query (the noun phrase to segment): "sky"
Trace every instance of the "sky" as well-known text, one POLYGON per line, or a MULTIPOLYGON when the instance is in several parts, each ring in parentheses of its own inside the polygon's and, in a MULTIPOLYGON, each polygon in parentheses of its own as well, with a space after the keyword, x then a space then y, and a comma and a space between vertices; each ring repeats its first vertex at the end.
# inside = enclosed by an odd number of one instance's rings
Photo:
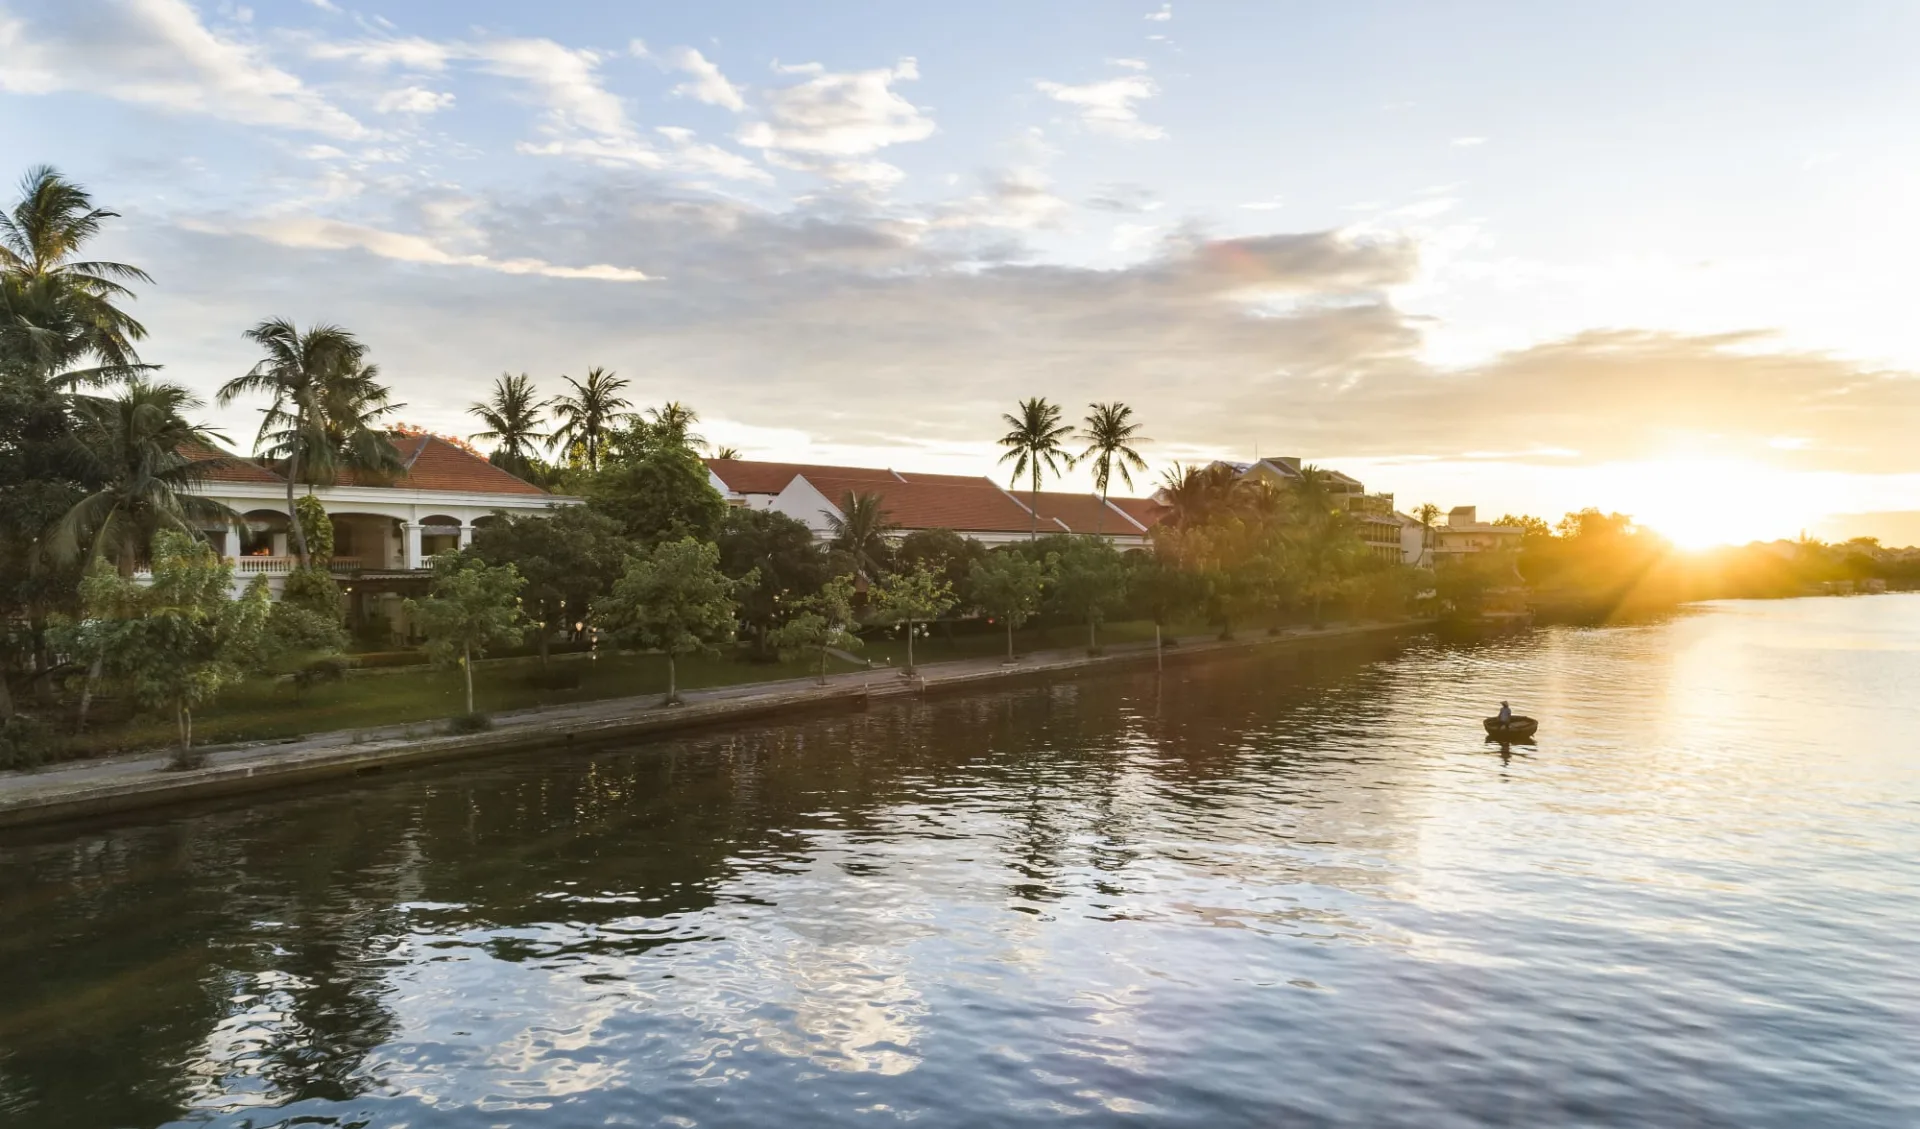
MULTIPOLYGON (((51 163, 122 215, 98 249, 154 275, 136 305, 163 375, 207 395, 256 359, 241 332, 266 317, 343 324, 365 339, 413 424, 460 435, 480 426, 465 412, 501 372, 529 372, 549 394, 596 364, 627 378, 637 406, 678 399, 701 411, 706 436, 752 456, 997 475, 999 417, 1024 396, 1047 396, 1077 420, 1095 400, 1132 404, 1152 440, 1142 494, 1172 462, 1288 454, 1348 471, 1409 509, 1425 501, 1555 517, 1586 505, 1626 512, 1689 545, 1815 533, 1920 540, 1920 328, 1906 274, 1920 250, 1920 70, 1912 66, 1920 8, 1890 3, 1616 3, 1607 5, 1048 2, 635 4, 570 0, 0 0, 0 179, 51 163)), ((244 447, 257 404, 203 411, 244 447)))

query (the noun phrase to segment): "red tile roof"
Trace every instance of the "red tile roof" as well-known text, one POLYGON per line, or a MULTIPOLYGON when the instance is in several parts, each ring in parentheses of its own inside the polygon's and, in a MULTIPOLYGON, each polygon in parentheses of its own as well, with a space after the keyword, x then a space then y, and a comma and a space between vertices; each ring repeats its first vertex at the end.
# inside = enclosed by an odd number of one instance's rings
MULTIPOLYGON (((438 438, 424 435, 392 436, 406 470, 394 480, 375 479, 347 469, 339 475, 336 485, 347 486, 386 487, 411 490, 523 495, 544 495, 548 492, 526 482, 474 454, 438 438)), ((262 463, 208 448, 181 451, 196 458, 220 461, 207 476, 208 481, 282 484, 286 480, 272 468, 262 463)))
POLYGON ((733 492, 741 494, 778 494, 796 477, 817 475, 836 479, 870 481, 899 481, 900 476, 889 470, 808 464, 725 459, 705 459, 706 466, 733 492))
MULTIPOLYGON (((963 532, 1025 533, 1032 527, 1032 514, 989 479, 933 476, 947 481, 891 481, 806 474, 805 480, 837 507, 847 493, 878 494, 889 519, 906 530, 945 528, 963 532)), ((1059 531, 1043 520, 1040 525, 1041 533, 1059 531)))
POLYGON ((204 482, 231 482, 283 484, 285 480, 272 470, 251 459, 208 445, 189 443, 178 447, 179 454, 203 465, 199 469, 204 482))
MULTIPOLYGON (((1088 534, 1098 532, 1108 535, 1139 535, 1145 529, 1123 510, 1105 507, 1097 495, 1041 491, 1038 496, 1038 508, 1043 520, 1052 519, 1073 533, 1088 534)), ((1016 497, 1023 503, 1032 504, 1032 492, 1016 491, 1016 497)))
POLYGON ((1108 499, 1112 504, 1126 512, 1133 519, 1147 529, 1151 529, 1171 512, 1171 507, 1152 498, 1116 497, 1108 499))

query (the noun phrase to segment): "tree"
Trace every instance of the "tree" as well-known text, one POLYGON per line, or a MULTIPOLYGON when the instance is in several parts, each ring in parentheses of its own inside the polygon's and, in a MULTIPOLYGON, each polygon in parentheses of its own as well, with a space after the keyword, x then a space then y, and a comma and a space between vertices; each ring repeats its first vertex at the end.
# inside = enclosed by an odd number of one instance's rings
POLYGON ((227 506, 192 493, 203 481, 214 462, 194 459, 184 452, 209 447, 217 437, 203 425, 186 421, 181 413, 202 404, 185 389, 172 384, 150 384, 136 378, 118 398, 75 397, 76 426, 69 443, 69 460, 82 468, 81 476, 101 485, 77 501, 53 528, 48 544, 57 558, 73 560, 83 552, 82 542, 94 557, 111 555, 122 577, 131 577, 138 557, 158 530, 171 528, 192 536, 194 523, 226 523, 236 517, 227 506))
POLYGON ((300 481, 304 460, 327 445, 328 385, 363 371, 364 347, 351 333, 335 325, 318 324, 302 332, 290 320, 269 318, 243 333, 266 353, 247 374, 227 382, 217 392, 217 401, 222 407, 249 393, 265 393, 269 398, 255 449, 278 454, 285 459, 286 503, 295 551, 302 568, 312 563, 301 523, 295 509, 296 483, 300 481))
POLYGON ((753 637, 755 650, 764 656, 778 650, 770 634, 818 593, 830 578, 827 558, 806 525, 784 514, 741 507, 729 507, 716 538, 723 573, 737 579, 754 578, 737 592, 740 618, 753 637))
POLYGON ((633 461, 623 460, 608 463, 576 488, 595 509, 619 522, 624 536, 648 547, 688 536, 703 540, 711 539, 728 509, 725 500, 713 487, 705 466, 693 452, 682 447, 658 447, 633 461))
POLYGON ((878 493, 859 493, 849 490, 839 500, 840 515, 827 514, 832 548, 847 553, 860 571, 870 578, 879 576, 890 554, 888 536, 899 528, 891 519, 878 493))
POLYGON ((273 658, 333 653, 343 650, 348 642, 341 620, 339 587, 326 569, 316 567, 290 571, 284 581, 280 599, 273 604, 267 627, 268 640, 273 658))
POLYGON ((796 611, 778 628, 771 633, 770 640, 783 659, 791 660, 805 654, 818 654, 817 678, 820 684, 826 684, 827 658, 832 650, 854 651, 863 645, 853 628, 854 583, 852 576, 837 576, 826 582, 816 593, 797 602, 796 611))
POLYGON ((1095 488, 1103 503, 1096 516, 1096 536, 1101 533, 1112 479, 1116 471, 1128 489, 1132 488, 1132 471, 1146 471, 1147 463, 1137 450, 1137 446, 1152 441, 1138 434, 1141 425, 1133 421, 1133 409, 1122 402, 1090 404, 1090 413, 1083 421, 1079 437, 1087 444, 1077 461, 1091 460, 1095 488))
POLYGON ((1023 475, 1030 477, 1032 496, 1032 539, 1038 539, 1038 498, 1044 473, 1060 474, 1074 465, 1075 459, 1061 444, 1072 432, 1072 427, 1063 422, 1061 409, 1043 398, 1036 397, 1020 401, 1016 414, 1004 414, 1003 421, 1010 429, 998 442, 1006 451, 1000 459, 1002 463, 1013 461, 1012 482, 1016 484, 1023 475))
POLYGON ((1336 508, 1310 512, 1288 532, 1287 542, 1301 590, 1309 599, 1314 626, 1321 625, 1324 601, 1339 590, 1340 584, 1366 556, 1366 550, 1349 516, 1336 508))
POLYGON ((1172 509, 1162 523, 1172 528, 1191 528, 1204 525, 1232 507, 1235 490, 1235 471, 1226 464, 1214 464, 1204 467, 1176 463, 1163 473, 1160 495, 1172 509))
POLYGON ((468 413, 480 419, 486 429, 473 433, 473 439, 494 441, 495 445, 488 459, 491 463, 519 477, 528 478, 533 474, 537 448, 548 439, 548 433, 541 428, 542 416, 549 402, 540 398, 533 382, 526 373, 515 375, 503 373, 496 380, 487 399, 469 406, 468 413))
POLYGON ((407 613, 415 616, 428 640, 428 651, 437 666, 459 665, 464 672, 465 715, 475 714, 472 669, 473 659, 492 647, 517 645, 524 637, 525 626, 518 595, 526 583, 512 564, 490 565, 467 550, 435 554, 428 598, 422 601, 406 600, 407 613))
POLYGON ((579 453, 579 458, 588 471, 598 471, 610 437, 629 417, 630 402, 618 395, 629 383, 597 365, 588 370, 584 383, 563 375, 562 379, 574 390, 555 397, 551 402, 551 410, 559 425, 552 433, 550 441, 564 451, 579 453))
POLYGON ((101 656, 107 675, 124 680, 137 700, 151 707, 170 707, 175 715, 179 741, 175 767, 192 765, 192 710, 257 667, 271 604, 262 578, 249 586, 242 600, 231 597, 232 566, 205 546, 174 530, 161 530, 154 539, 151 584, 142 584, 122 576, 97 557, 82 584, 83 620, 63 632, 62 645, 78 654, 101 656))
POLYGON ((140 369, 133 343, 146 337, 144 327, 115 304, 135 297, 126 283, 153 281, 143 270, 126 264, 80 258, 84 249, 117 213, 94 207, 89 193, 48 166, 31 168, 20 183, 20 198, 11 210, 0 214, 0 349, 8 366, 43 377, 62 375, 62 385, 98 382, 106 377, 132 375, 140 369), (97 363, 95 370, 72 371, 70 367, 88 358, 97 363))
POLYGON ((655 442, 675 444, 697 451, 706 445, 706 439, 691 430, 699 421, 699 413, 688 406, 677 401, 670 401, 661 406, 647 409, 648 424, 655 442))
POLYGON ((719 553, 716 545, 689 537, 660 544, 648 552, 628 559, 625 573, 595 605, 595 618, 626 645, 657 649, 667 656, 668 686, 663 706, 678 704, 676 659, 682 654, 717 651, 716 644, 730 638, 734 630, 736 607, 732 594, 744 583, 727 577, 719 568, 719 553))
POLYGON ((1440 506, 1432 502, 1425 502, 1414 510, 1412 516, 1416 518, 1422 527, 1422 554, 1426 565, 1431 565, 1431 553, 1435 543, 1436 535, 1435 525, 1444 512, 1440 506))
POLYGON ((968 597, 983 610, 1004 624, 1007 644, 1007 661, 1015 661, 1014 632, 1038 610, 1052 575, 1051 560, 1037 560, 1027 554, 1008 551, 990 552, 970 565, 968 597))
POLYGON ((499 514, 476 529, 468 552, 494 565, 514 565, 527 584, 522 592, 523 604, 538 621, 536 636, 543 667, 547 666, 552 626, 583 622, 590 613, 593 600, 609 590, 622 571, 626 557, 633 547, 616 520, 588 506, 561 506, 541 514, 499 514))
POLYGON ((965 589, 969 581, 972 565, 986 556, 986 549, 977 542, 950 529, 918 529, 903 537, 893 554, 898 567, 912 568, 923 564, 940 574, 958 592, 965 589))
POLYGON ((907 629, 907 675, 916 673, 913 642, 917 625, 945 614, 957 602, 952 589, 945 579, 931 569, 921 565, 909 570, 894 573, 882 578, 873 593, 872 606, 881 622, 904 623, 907 629))
POLYGON ((730 446, 722 446, 715 451, 714 458, 718 460, 740 460, 742 455, 738 448, 730 446))
POLYGON ((1053 600, 1063 610, 1087 623, 1089 630, 1088 653, 1098 653, 1097 630, 1109 611, 1121 605, 1126 593, 1127 571, 1119 553, 1104 539, 1063 535, 1050 539, 1054 563, 1053 600))

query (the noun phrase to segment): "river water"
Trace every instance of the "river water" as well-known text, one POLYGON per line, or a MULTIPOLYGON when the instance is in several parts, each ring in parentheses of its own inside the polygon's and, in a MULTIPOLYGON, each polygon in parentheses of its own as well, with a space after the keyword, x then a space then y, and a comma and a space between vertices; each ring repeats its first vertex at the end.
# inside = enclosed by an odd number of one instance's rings
POLYGON ((46 1128, 180 1124, 341 1126, 1342 1125, 1894 1126, 1920 1124, 1920 596, 1707 605, 1643 626, 1561 629, 1471 647, 1429 641, 1096 676, 604 751, 520 756, 0 843, 0 1124, 46 1128), (1480 741, 1479 718, 1501 697, 1544 720, 1538 745, 1504 754, 1480 741))

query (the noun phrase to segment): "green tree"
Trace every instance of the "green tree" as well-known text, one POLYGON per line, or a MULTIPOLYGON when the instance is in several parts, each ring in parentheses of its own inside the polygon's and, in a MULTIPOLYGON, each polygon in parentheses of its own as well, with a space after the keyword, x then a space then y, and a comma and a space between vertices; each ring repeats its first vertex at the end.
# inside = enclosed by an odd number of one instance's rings
POLYGON ((1515 527, 1522 530, 1523 539, 1548 538, 1554 535, 1552 526, 1544 519, 1536 516, 1504 514, 1493 524, 1501 526, 1515 527))
POLYGON ((715 451, 714 458, 718 460, 740 460, 743 456, 738 448, 730 446, 722 446, 715 451))
POLYGON ((781 513, 730 506, 715 539, 723 572, 736 579, 755 578, 737 592, 740 619, 754 640, 754 651, 764 656, 778 651, 770 634, 823 588, 830 576, 827 557, 804 524, 781 513))
POLYGON ((192 536, 194 524, 226 523, 236 517, 228 507, 194 493, 215 463, 191 458, 185 451, 208 448, 217 437, 203 425, 186 421, 181 412, 201 405, 185 388, 134 379, 117 398, 75 397, 76 426, 69 440, 68 460, 99 487, 78 500, 53 528, 48 543, 56 558, 72 560, 84 551, 113 558, 122 577, 131 577, 138 557, 158 530, 174 529, 192 536))
POLYGON ((1008 551, 995 551, 971 564, 967 591, 970 600, 1004 625, 1007 647, 1007 661, 1015 661, 1014 632, 1039 610, 1048 584, 1052 578, 1051 560, 1038 560, 1027 554, 1008 551))
POLYGON ((579 462, 590 472, 599 471, 610 437, 628 420, 630 401, 618 395, 629 383, 597 365, 589 369, 584 382, 563 375, 562 379, 574 390, 552 398, 551 411, 558 424, 551 436, 551 442, 569 454, 569 462, 577 451, 579 462))
POLYGON ((1044 473, 1059 475, 1074 465, 1075 459, 1062 445, 1074 429, 1063 421, 1061 409, 1043 398, 1036 397, 1020 401, 1016 413, 1003 415, 1003 421, 1010 430, 997 441, 1006 451, 1000 462, 1013 462, 1012 481, 1016 485, 1023 476, 1029 476, 1031 485, 1032 539, 1038 539, 1038 498, 1044 473))
POLYGON ((118 305, 135 297, 127 283, 151 283, 150 277, 136 266, 82 257, 85 249, 117 213, 94 207, 89 193, 47 166, 30 169, 22 180, 16 205, 0 215, 0 366, 44 378, 57 377, 61 387, 132 375, 142 370, 133 344, 145 337, 145 328, 118 305), (78 371, 72 367, 88 359, 97 367, 78 371))
POLYGON ((905 624, 907 631, 907 675, 917 673, 914 661, 914 638, 918 624, 936 619, 951 609, 957 601, 951 586, 939 573, 923 565, 885 576, 871 592, 871 605, 878 620, 884 622, 905 624))
POLYGON ((483 430, 473 433, 473 439, 493 441, 495 445, 488 458, 491 463, 524 479, 531 479, 536 474, 537 450, 549 437, 542 427, 542 418, 549 402, 540 397, 532 380, 525 372, 517 375, 503 373, 497 378, 487 399, 471 405, 468 411, 486 425, 483 430))
POLYGON ((858 493, 850 490, 843 494, 838 504, 840 515, 827 514, 832 549, 849 554, 857 569, 870 578, 878 577, 885 568, 891 553, 888 537, 900 527, 892 521, 878 493, 858 493))
POLYGON ((499 514, 476 529, 468 552, 494 565, 513 565, 526 581, 522 603, 538 621, 536 633, 543 669, 549 661, 549 637, 554 627, 586 621, 594 600, 610 589, 633 546, 614 519, 587 506, 562 506, 540 514, 499 514))
POLYGON ((912 568, 923 564, 941 574, 957 592, 964 591, 969 582, 972 566, 987 555, 987 550, 981 544, 950 529, 936 528, 911 531, 902 538, 893 555, 899 567, 912 568))
POLYGON ((595 618, 623 644, 659 650, 668 658, 668 686, 664 705, 678 704, 676 659, 681 655, 698 652, 712 653, 734 633, 736 609, 733 593, 754 579, 734 580, 720 571, 718 547, 689 537, 662 543, 646 553, 629 558, 625 571, 609 593, 595 603, 595 618))
POLYGON ((854 630, 854 582, 852 576, 837 576, 828 581, 814 594, 798 601, 796 609, 769 637, 783 659, 791 660, 804 655, 818 655, 817 679, 823 686, 827 679, 827 659, 832 650, 852 651, 860 649, 863 644, 854 630))
POLYGON ((314 568, 322 568, 333 557, 335 548, 334 526, 323 502, 316 495, 306 494, 296 498, 295 508, 308 545, 310 557, 317 563, 314 568))
POLYGON ((728 509, 724 498, 714 489, 704 464, 688 448, 659 447, 635 460, 611 461, 576 487, 594 509, 619 522, 623 535, 645 547, 689 537, 704 540, 712 539, 728 509))
POLYGON ((1436 527, 1438 520, 1445 512, 1437 503, 1428 502, 1422 504, 1413 511, 1412 515, 1422 526, 1422 544, 1424 564, 1432 566, 1432 552, 1437 538, 1436 527))
POLYGON ((474 715, 472 662, 493 646, 514 646, 524 638, 525 624, 518 596, 525 582, 512 564, 490 565, 467 550, 435 554, 428 598, 422 601, 407 600, 405 607, 416 618, 428 640, 428 650, 437 666, 459 665, 464 675, 465 714, 474 715))
POLYGON ((1346 513, 1336 508, 1310 512, 1290 530, 1287 540, 1293 569, 1301 591, 1309 601, 1313 623, 1320 626, 1325 601, 1339 590, 1343 582, 1352 575, 1366 558, 1366 550, 1352 521, 1346 513))
POLYGON ((1123 402, 1092 403, 1078 438, 1086 441, 1086 447, 1078 457, 1081 462, 1091 461, 1095 489, 1103 503, 1096 516, 1096 537, 1103 529, 1104 514, 1112 480, 1116 472, 1128 490, 1133 486, 1132 472, 1147 470, 1147 462, 1138 452, 1137 447, 1152 441, 1139 434, 1140 425, 1133 420, 1133 409, 1123 402))
POLYGON ((1224 464, 1214 464, 1203 467, 1177 463, 1163 472, 1160 495, 1172 509, 1161 524, 1173 529, 1203 527, 1232 508, 1236 491, 1234 468, 1224 464))
POLYGON ((209 547, 173 530, 161 530, 154 538, 151 583, 142 584, 122 576, 97 557, 82 584, 83 620, 69 628, 61 642, 76 654, 102 656, 107 675, 125 682, 137 700, 148 707, 170 707, 175 716, 179 741, 175 764, 182 768, 192 764, 192 709, 257 668, 271 605, 263 581, 249 586, 243 599, 232 599, 232 565, 216 556, 209 547))
POLYGON ((296 507, 296 484, 301 481, 305 460, 326 445, 328 385, 363 369, 364 346, 349 332, 334 325, 316 325, 303 332, 290 321, 276 318, 263 321, 243 334, 266 354, 249 372, 224 384, 217 393, 217 402, 224 407, 245 394, 262 393, 269 399, 255 448, 263 453, 278 453, 284 458, 287 509, 295 552, 301 567, 309 567, 311 558, 296 507))
POLYGON ((1098 653, 1098 628, 1110 611, 1122 605, 1126 596, 1127 570, 1119 553, 1104 539, 1062 535, 1046 539, 1055 562, 1051 597, 1058 607, 1087 624, 1089 631, 1088 653, 1098 653))

